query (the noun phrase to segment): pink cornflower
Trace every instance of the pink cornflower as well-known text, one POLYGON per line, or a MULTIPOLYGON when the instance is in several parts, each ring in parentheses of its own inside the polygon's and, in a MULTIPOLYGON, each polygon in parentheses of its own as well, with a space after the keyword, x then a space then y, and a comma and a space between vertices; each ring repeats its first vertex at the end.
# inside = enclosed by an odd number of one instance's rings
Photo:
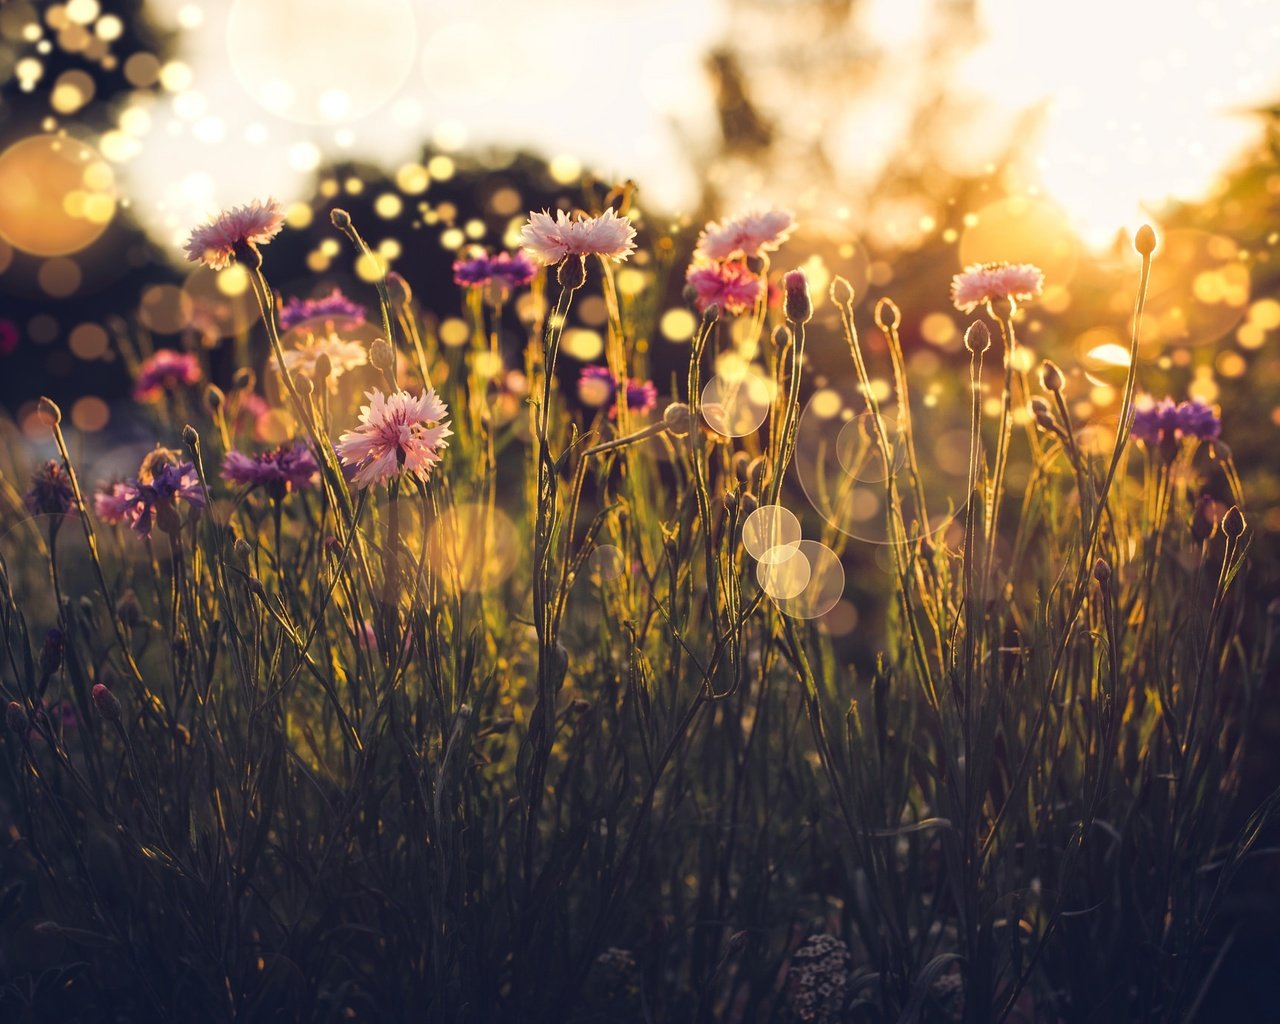
MULTIPOLYGON (((606 366, 590 365, 581 368, 578 387, 579 398, 584 404, 596 407, 608 406, 608 413, 610 420, 617 417, 617 396, 620 384, 606 366)), ((625 382, 627 405, 629 411, 639 414, 647 413, 657 405, 657 390, 652 381, 627 378, 625 382)))
POLYGON ((188 261, 201 263, 214 270, 223 270, 247 250, 256 254, 258 245, 267 243, 279 233, 284 223, 284 211, 274 199, 269 199, 265 203, 255 200, 248 204, 224 211, 207 223, 192 230, 186 246, 188 261))
POLYGON ((957 309, 968 314, 981 305, 996 300, 1007 300, 1011 302, 1023 302, 1039 297, 1044 283, 1044 276, 1041 270, 1032 264, 1012 264, 998 262, 969 265, 952 279, 951 298, 957 309))
MULTIPOLYGON (((363 344, 343 339, 335 331, 325 335, 311 335, 295 347, 284 351, 285 364, 291 373, 305 375, 314 379, 317 360, 322 354, 328 357, 330 365, 330 384, 343 374, 368 363, 368 351, 363 344)), ((273 356, 271 366, 278 371, 278 366, 273 356)))
POLYGON ((579 214, 574 218, 562 210, 558 210, 554 220, 547 211, 530 213, 529 221, 522 229, 523 248, 537 261, 547 266, 559 264, 570 256, 583 256, 596 255, 616 262, 626 259, 635 249, 634 240, 637 232, 627 217, 619 217, 611 207, 598 217, 589 217, 579 214))
POLYGON ((700 234, 694 255, 710 260, 725 260, 735 257, 755 257, 767 252, 775 251, 788 239, 795 228, 794 216, 787 210, 753 211, 725 222, 709 222, 700 234))
POLYGON ((97 517, 105 523, 113 525, 125 521, 129 516, 130 511, 137 503, 139 498, 137 481, 119 481, 108 485, 101 486, 94 496, 94 510, 97 517))
POLYGON ((199 362, 193 354, 180 352, 170 349, 159 349, 140 365, 133 395, 137 401, 152 402, 181 386, 193 386, 201 381, 202 375, 199 362))
POLYGON ((356 468, 352 481, 356 487, 366 487, 389 480, 404 471, 426 482, 433 467, 442 460, 441 450, 447 446, 446 438, 453 433, 448 424, 446 406, 433 389, 429 388, 417 397, 402 389, 388 396, 378 389, 367 391, 369 404, 361 407, 359 427, 340 436, 336 448, 342 463, 356 468))
POLYGON ((320 468, 304 443, 296 442, 256 455, 249 455, 237 450, 228 451, 223 461, 221 475, 229 483, 249 487, 262 487, 271 499, 278 501, 290 492, 308 489, 314 485, 320 468))
POLYGON ((694 292, 694 303, 699 312, 703 312, 713 303, 723 312, 733 315, 737 315, 750 311, 760 299, 762 288, 760 278, 743 263, 738 261, 698 263, 691 264, 686 273, 686 283, 694 292))

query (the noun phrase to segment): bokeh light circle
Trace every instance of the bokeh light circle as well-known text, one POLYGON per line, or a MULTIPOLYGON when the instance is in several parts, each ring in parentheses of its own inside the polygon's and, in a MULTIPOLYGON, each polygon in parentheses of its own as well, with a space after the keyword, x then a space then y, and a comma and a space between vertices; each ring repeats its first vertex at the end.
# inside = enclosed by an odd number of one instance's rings
POLYGON ((742 532, 743 545, 752 557, 761 562, 784 561, 797 549, 801 540, 801 527, 798 519, 790 510, 778 505, 763 505, 754 510, 743 523, 742 532))
POLYGON ((510 518, 500 509, 491 510, 481 503, 463 503, 448 509, 431 525, 427 538, 429 564, 449 587, 457 586, 464 591, 487 591, 493 589, 509 577, 518 564, 521 550, 518 532, 510 518))
POLYGON ((835 607, 843 595, 845 583, 845 573, 839 558, 832 549, 817 541, 807 540, 801 542, 795 554, 783 566, 803 559, 807 570, 807 578, 804 585, 796 594, 773 598, 782 612, 795 618, 808 619, 819 618, 835 607))
POLYGON ((415 59, 418 31, 410 0, 311 0, 303 9, 291 4, 264 3, 259 0, 235 0, 227 22, 227 44, 234 71, 248 94, 274 115, 302 124, 337 125, 366 116, 381 107, 405 83, 415 59))
POLYGON ((731 377, 717 374, 705 385, 701 398, 701 410, 703 417, 711 429, 724 436, 739 437, 751 434, 758 430, 767 417, 772 402, 774 385, 761 371, 752 366, 739 376, 731 377))
POLYGON ((621 576, 625 568, 625 556, 621 549, 614 545, 604 544, 593 549, 587 560, 587 565, 590 571, 596 574, 603 580, 614 580, 621 576))
POLYGON ((116 206, 114 173, 93 147, 77 139, 43 135, 21 139, 0 154, 0 236, 14 247, 36 256, 63 256, 80 251, 98 239, 114 216, 116 206))
POLYGON ((1033 263, 1044 272, 1048 284, 1063 285, 1074 275, 1079 255, 1077 235, 1065 212, 1052 203, 1025 196, 1012 196, 989 204, 978 211, 972 225, 966 228, 960 241, 959 256, 962 265, 988 262, 1033 263))
POLYGON ((756 569, 757 580, 762 590, 776 601, 784 601, 796 598, 804 593, 811 580, 811 567, 800 543, 793 547, 782 547, 770 549, 758 563, 756 569))

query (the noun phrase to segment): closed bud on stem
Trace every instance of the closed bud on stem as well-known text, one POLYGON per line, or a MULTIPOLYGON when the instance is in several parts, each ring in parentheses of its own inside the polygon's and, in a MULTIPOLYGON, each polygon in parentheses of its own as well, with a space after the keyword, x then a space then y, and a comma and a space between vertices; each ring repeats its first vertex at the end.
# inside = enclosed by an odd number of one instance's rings
POLYGON ((7 706, 5 718, 8 729, 20 737, 25 737, 29 734, 31 726, 29 717, 21 705, 16 701, 10 701, 7 706))
POLYGON ((242 562, 247 564, 252 554, 252 548, 248 541, 243 538, 237 538, 234 543, 233 548, 236 557, 242 562))
POLYGON ((708 326, 718 321, 720 314, 719 306, 715 303, 710 303, 703 312, 702 317, 702 322, 704 326, 708 326))
POLYGON ((1202 495, 1198 501, 1192 517, 1190 527, 1193 538, 1201 543, 1208 541, 1216 532, 1218 524, 1215 504, 1209 495, 1202 495))
POLYGON ((1059 393, 1063 389, 1065 382, 1061 369, 1051 360, 1046 359, 1043 363, 1041 369, 1041 381, 1044 389, 1052 393, 1059 393))
POLYGON ((62 418, 62 414, 59 406, 46 396, 42 396, 38 402, 38 412, 48 421, 53 425, 59 424, 62 418))
POLYGON ((105 720, 111 722, 120 722, 122 711, 120 702, 105 684, 99 683, 93 686, 91 693, 92 701, 99 715, 105 720))
POLYGON ((1232 505, 1223 518, 1221 526, 1225 535, 1233 540, 1238 539, 1243 534, 1246 527, 1246 520, 1238 506, 1232 505))
POLYGON ((1157 243, 1155 232, 1150 226, 1144 224, 1137 231, 1134 238, 1134 247, 1138 253, 1144 256, 1148 256, 1153 253, 1157 243))
POLYGON ((385 283, 392 302, 401 306, 407 306, 412 300, 412 290, 406 279, 396 271, 389 271, 386 276, 385 283))
POLYGON ((736 451, 731 458, 731 464, 735 477, 741 484, 746 485, 749 480, 748 472, 751 458, 745 451, 736 451))
POLYGON ((305 375, 300 375, 294 378, 294 385, 300 397, 304 399, 309 398, 313 393, 314 389, 312 381, 310 377, 305 375))
POLYGON ((663 423, 667 430, 675 436, 686 436, 691 430, 691 416, 689 406, 682 402, 673 402, 667 406, 663 414, 663 423))
POLYGON ((211 383, 206 388, 204 394, 204 400, 206 406, 212 414, 216 415, 221 409, 225 401, 225 396, 223 391, 216 385, 211 383))
POLYGON ((264 586, 261 580, 255 576, 250 576, 248 580, 248 587, 252 595, 264 603, 267 603, 267 594, 264 586))
POLYGON ((135 628, 142 620, 142 611, 140 603, 134 590, 131 588, 126 590, 117 601, 115 610, 117 616, 124 625, 129 628, 135 628))
POLYGON ((194 450, 199 447, 199 434, 192 425, 188 424, 184 426, 181 434, 184 444, 189 448, 194 450))
POLYGON ((324 381, 328 379, 332 372, 332 365, 329 355, 322 351, 317 357, 314 366, 314 373, 316 381, 324 381))
POLYGON ((387 373, 394 371, 394 356, 390 345, 386 339, 380 337, 374 339, 370 346, 369 353, 369 361, 375 368, 387 373))
POLYGON ((991 342, 990 331, 985 322, 979 320, 973 322, 966 331, 964 337, 965 346, 971 353, 976 354, 984 353, 990 348, 991 342))
POLYGON ((346 232, 352 227, 352 221, 348 212, 340 208, 332 208, 330 216, 330 220, 334 227, 341 231, 346 232))
POLYGON ((744 491, 741 496, 740 503, 741 513, 744 520, 757 510, 759 506, 759 500, 753 492, 749 491, 744 491))
POLYGON ((792 342, 792 334, 789 328, 784 325, 779 325, 773 332, 772 339, 775 350, 779 353, 785 352, 792 342))
POLYGON ((783 302, 784 317, 790 322, 796 324, 805 324, 813 317, 813 308, 806 275, 802 270, 796 269, 785 274, 783 280, 784 295, 783 302))
POLYGON ((899 308, 893 300, 887 297, 883 297, 876 303, 875 314, 877 323, 883 331, 895 331, 901 323, 901 313, 899 308))
POLYGON ((852 304, 855 298, 855 290, 844 276, 837 275, 833 280, 829 288, 829 295, 834 305, 843 306, 852 304))
POLYGON ((557 281, 565 290, 574 291, 581 287, 586 281, 585 257, 578 255, 572 255, 565 258, 560 264, 557 271, 557 281))
POLYGON ((1099 558, 1094 562, 1093 573, 1094 577, 1103 588, 1108 588, 1112 577, 1112 571, 1108 562, 1104 558, 1099 558))
POLYGON ((253 370, 247 367, 242 367, 236 371, 232 379, 232 391, 252 390, 256 382, 256 376, 253 370))

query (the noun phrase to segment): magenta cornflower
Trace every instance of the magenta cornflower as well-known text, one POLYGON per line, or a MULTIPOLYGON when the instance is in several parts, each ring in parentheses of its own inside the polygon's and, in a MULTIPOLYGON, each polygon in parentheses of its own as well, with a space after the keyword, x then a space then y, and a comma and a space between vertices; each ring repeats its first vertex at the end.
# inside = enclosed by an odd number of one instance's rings
POLYGON ((637 232, 627 217, 619 216, 610 208, 598 217, 589 217, 579 213, 575 218, 560 209, 553 219, 548 211, 530 213, 529 221, 522 229, 523 248, 538 262, 548 266, 559 264, 569 257, 596 255, 616 262, 624 260, 635 250, 634 240, 637 232))
POLYGON ((187 257, 190 262, 199 262, 214 270, 224 269, 247 252, 257 253, 257 246, 267 243, 279 233, 284 223, 284 210, 273 198, 264 202, 255 200, 248 204, 224 211, 205 224, 193 229, 186 245, 187 257))
POLYGON ((712 261, 727 260, 736 257, 751 258, 775 251, 788 239, 795 228, 795 217, 787 210, 752 211, 724 222, 709 222, 700 234, 694 255, 712 261))
POLYGON ((699 312, 703 312, 714 303, 722 312, 732 315, 738 315, 749 311, 755 307, 762 293, 761 279, 743 263, 738 261, 725 262, 697 263, 691 264, 686 273, 686 283, 694 292, 694 304, 699 312))
POLYGON ((1043 271, 1031 264, 1014 264, 995 262, 969 265, 961 273, 954 275, 951 285, 951 296, 953 303, 960 312, 969 313, 982 304, 1003 299, 1014 303, 1028 301, 1039 297, 1044 283, 1043 271))
POLYGON ((1182 439, 1214 440, 1221 433, 1221 420, 1209 405, 1195 399, 1175 404, 1172 398, 1166 397, 1134 412, 1132 437, 1151 447, 1156 447, 1165 444, 1175 444, 1182 439))
MULTIPOLYGON (((608 406, 608 414, 611 419, 616 418, 619 383, 607 367, 593 365, 584 367, 580 373, 578 387, 579 398, 585 404, 595 407, 608 406)), ((627 407, 632 412, 644 414, 652 410, 657 404, 657 390, 652 381, 627 378, 625 382, 627 407)))
POLYGON ((51 458, 41 465, 33 475, 30 486, 23 496, 24 503, 32 515, 65 515, 75 511, 74 492, 69 476, 61 462, 51 458))
POLYGON ((94 496, 94 511, 96 516, 105 523, 112 525, 125 521, 129 516, 130 511, 138 500, 137 481, 118 481, 110 484, 101 486, 94 496))
POLYGON ((353 485, 361 488, 385 482, 404 471, 426 482, 434 465, 442 461, 441 453, 452 433, 447 420, 447 408, 432 388, 417 396, 403 390, 387 395, 377 389, 367 391, 369 404, 361 407, 358 427, 341 435, 335 448, 343 464, 354 467, 353 485))
POLYGON ((135 401, 152 402, 182 386, 194 386, 203 378, 199 362, 193 354, 167 349, 160 349, 140 364, 134 391, 135 401))
POLYGON ((455 283, 461 287, 481 287, 495 284, 509 290, 528 284, 536 274, 536 266, 521 252, 511 254, 504 252, 491 256, 481 250, 474 255, 454 262, 453 267, 455 283))
POLYGON ((273 500, 279 501, 289 492, 310 489, 315 483, 320 468, 304 443, 296 442, 251 456, 236 450, 229 451, 223 460, 221 476, 230 483, 250 488, 262 487, 273 500))
POLYGON ((279 326, 282 331, 287 331, 309 320, 325 320, 348 329, 353 326, 364 322, 366 318, 366 309, 345 296, 336 286, 327 296, 305 299, 295 297, 288 300, 279 312, 279 326))

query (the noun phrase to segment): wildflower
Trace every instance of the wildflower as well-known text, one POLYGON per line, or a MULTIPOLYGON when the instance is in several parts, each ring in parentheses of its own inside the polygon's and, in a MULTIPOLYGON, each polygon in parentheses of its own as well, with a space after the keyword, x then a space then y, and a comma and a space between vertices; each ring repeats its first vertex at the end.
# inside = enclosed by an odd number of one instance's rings
POLYGON ((367 391, 369 404, 361 407, 359 427, 340 436, 336 448, 342 463, 356 468, 353 480, 354 486, 365 487, 386 481, 405 470, 424 482, 429 478, 432 467, 441 461, 441 450, 447 446, 446 438, 453 434, 446 419, 447 409, 434 390, 430 388, 416 397, 403 389, 388 396, 378 389, 367 391))
POLYGON ((739 315, 752 309, 760 299, 762 288, 760 278, 743 263, 738 261, 692 263, 686 273, 686 283, 693 291, 692 301, 698 311, 703 313, 712 304, 733 315, 739 315))
POLYGON ((951 297, 956 309, 968 314, 984 303, 1000 300, 1022 302, 1037 298, 1043 289, 1044 275, 1040 269, 1031 264, 1012 264, 997 262, 970 265, 952 278, 951 297))
POLYGON ((806 1022, 820 1022, 833 1024, 840 1019, 852 965, 851 957, 847 946, 842 940, 827 934, 818 934, 809 937, 792 955, 786 982, 787 998, 790 1008, 797 1019, 806 1022))
POLYGON ((64 515, 74 511, 74 493, 69 476, 61 462, 50 458, 34 474, 30 486, 23 496, 25 505, 32 515, 64 515))
POLYGON ((323 319, 334 324, 340 323, 347 329, 366 320, 366 309, 345 296, 336 286, 328 295, 312 299, 290 298, 279 313, 279 325, 282 331, 288 331, 307 321, 323 319))
POLYGON ((803 324, 812 319, 813 309, 806 276, 802 270, 797 269, 789 272, 783 277, 784 289, 784 315, 789 322, 803 324))
POLYGON ((118 481, 100 487, 94 496, 94 510, 97 517, 105 523, 112 525, 117 524, 128 518, 130 509, 138 502, 137 482, 118 481))
POLYGON ((117 723, 121 717, 122 709, 119 701, 105 684, 99 683, 92 686, 91 695, 94 706, 104 720, 117 723))
POLYGON ((171 349, 159 349, 141 364, 135 384, 134 396, 137 401, 150 402, 159 399, 167 392, 173 392, 183 385, 192 386, 200 382, 202 376, 199 362, 193 354, 178 352, 171 349))
MULTIPOLYGON (((329 364, 329 378, 334 381, 344 373, 368 363, 368 352, 363 344, 343 339, 335 331, 323 336, 311 335, 296 347, 284 351, 284 362, 291 374, 304 376, 314 379, 317 373, 317 362, 322 356, 327 357, 329 364)), ((273 368, 279 369, 273 357, 271 364, 273 368)))
MULTIPOLYGON (((580 373, 578 388, 579 399, 585 404, 595 407, 608 406, 609 418, 616 418, 617 410, 616 399, 620 383, 606 366, 586 366, 580 373)), ((632 412, 647 413, 657 405, 657 390, 652 381, 627 378, 625 382, 627 406, 632 412)))
POLYGON ((136 496, 124 513, 124 518, 135 532, 144 537, 150 537, 153 521, 165 532, 173 533, 178 529, 177 504, 180 499, 199 510, 205 506, 204 494, 193 464, 189 462, 179 462, 176 453, 159 447, 145 458, 137 480, 128 481, 136 496))
POLYGON ((230 483, 251 488, 262 486, 272 500, 278 501, 291 491, 304 490, 314 486, 319 468, 311 453, 302 442, 284 446, 252 456, 234 449, 228 452, 223 461, 221 472, 222 478, 230 483))
POLYGON ((1191 400, 1175 404, 1171 397, 1165 397, 1159 401, 1137 410, 1134 415, 1132 430, 1133 437, 1151 447, 1175 445, 1182 438, 1195 438, 1201 440, 1214 440, 1220 435, 1221 425, 1219 418, 1208 405, 1198 400, 1191 400))
POLYGON ((589 217, 579 213, 575 219, 562 210, 558 210, 554 220, 548 211, 530 213, 529 221, 522 229, 523 248, 537 261, 548 266, 560 264, 572 255, 582 257, 594 255, 617 262, 625 259, 635 250, 634 239, 637 233, 627 217, 620 217, 611 209, 607 209, 599 217, 589 217))
POLYGON ((199 262, 214 270, 224 269, 234 261, 252 254, 255 263, 261 259, 257 247, 272 240, 284 226, 284 211, 275 200, 269 199, 265 203, 255 200, 249 204, 224 211, 208 223, 193 229, 186 245, 187 257, 190 262, 199 262))
POLYGON ((794 216, 787 210, 753 211, 728 221, 708 223, 700 234, 694 254, 709 260, 725 260, 735 257, 753 258, 778 249, 790 236, 795 227, 794 216))

